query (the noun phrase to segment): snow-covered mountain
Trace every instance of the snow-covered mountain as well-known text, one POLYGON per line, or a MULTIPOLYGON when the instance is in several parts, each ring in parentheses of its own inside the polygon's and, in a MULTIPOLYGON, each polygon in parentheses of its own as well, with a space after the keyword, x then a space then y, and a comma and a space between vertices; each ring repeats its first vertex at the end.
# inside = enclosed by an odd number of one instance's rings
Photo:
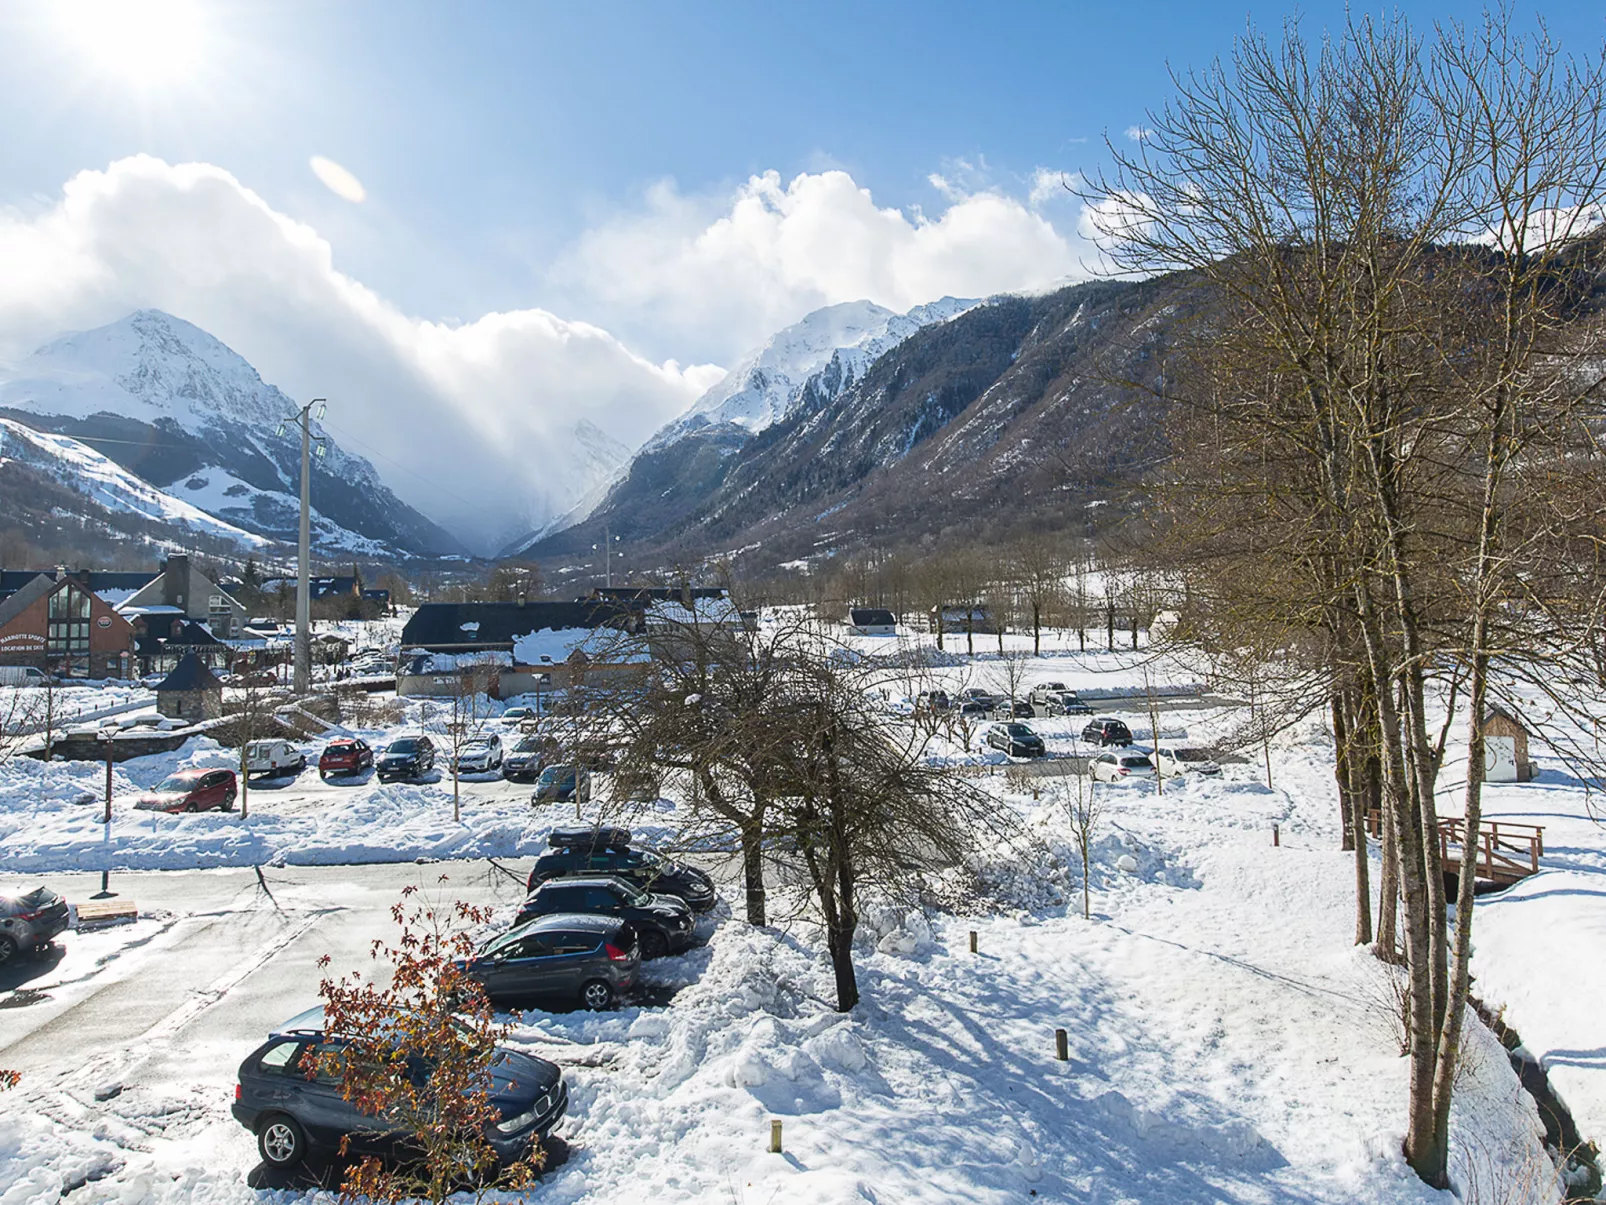
MULTIPOLYGON (((294 540, 299 510, 299 441, 293 428, 281 437, 277 428, 299 408, 230 348, 192 324, 157 310, 141 310, 107 326, 57 337, 11 370, 0 370, 0 411, 33 427, 67 437, 172 499, 218 519, 229 528, 276 540, 294 540)), ((456 540, 400 501, 382 482, 371 464, 328 439, 327 455, 314 461, 312 480, 314 541, 320 551, 384 556, 417 552, 457 551, 456 540)), ((59 443, 58 467, 89 462, 76 450, 59 443)))
POLYGON ((687 411, 660 430, 643 447, 642 452, 657 451, 695 431, 730 423, 754 435, 789 415, 811 380, 832 368, 832 394, 848 388, 874 360, 926 325, 954 317, 978 303, 949 297, 899 314, 864 299, 821 308, 782 330, 744 357, 723 379, 699 398, 687 411))
POLYGON ((268 542, 263 537, 225 522, 189 502, 160 491, 95 450, 70 437, 39 431, 13 420, 0 418, 0 469, 9 464, 26 466, 83 496, 95 506, 112 513, 137 516, 152 523, 222 540, 242 550, 259 549, 268 542))
POLYGON ((948 321, 981 303, 949 297, 899 313, 865 300, 823 307, 780 331, 745 357, 686 411, 658 431, 638 452, 597 482, 574 507, 508 545, 503 555, 521 555, 560 533, 574 531, 580 548, 597 533, 590 529, 605 523, 620 531, 670 524, 718 478, 720 462, 756 435, 793 415, 801 406, 824 406, 854 385, 877 359, 927 326, 948 321))

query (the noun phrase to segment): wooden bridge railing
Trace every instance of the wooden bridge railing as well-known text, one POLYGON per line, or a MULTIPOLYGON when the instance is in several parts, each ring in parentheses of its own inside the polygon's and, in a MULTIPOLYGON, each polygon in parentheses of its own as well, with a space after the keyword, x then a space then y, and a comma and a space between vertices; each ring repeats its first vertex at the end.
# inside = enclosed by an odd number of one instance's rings
MULTIPOLYGON (((1508 821, 1490 820, 1480 824, 1473 856, 1484 878, 1495 880, 1515 880, 1538 872, 1543 854, 1543 827, 1508 821)), ((1465 821, 1460 818, 1441 818, 1438 823, 1441 860, 1446 870, 1458 869, 1465 854, 1468 836, 1465 821)), ((1372 836, 1381 837, 1381 813, 1373 808, 1367 812, 1367 829, 1372 836)))

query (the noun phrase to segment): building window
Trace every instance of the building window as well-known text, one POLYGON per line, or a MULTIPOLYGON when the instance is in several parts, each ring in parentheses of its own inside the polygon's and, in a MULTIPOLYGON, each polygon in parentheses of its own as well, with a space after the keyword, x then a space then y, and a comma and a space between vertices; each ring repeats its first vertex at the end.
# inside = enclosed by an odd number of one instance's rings
POLYGON ((216 637, 226 639, 231 633, 232 610, 226 597, 221 595, 212 595, 209 600, 209 627, 216 637))
POLYGON ((90 677, 90 599, 88 594, 73 585, 68 585, 49 596, 48 607, 47 657, 53 672, 72 677, 90 677))

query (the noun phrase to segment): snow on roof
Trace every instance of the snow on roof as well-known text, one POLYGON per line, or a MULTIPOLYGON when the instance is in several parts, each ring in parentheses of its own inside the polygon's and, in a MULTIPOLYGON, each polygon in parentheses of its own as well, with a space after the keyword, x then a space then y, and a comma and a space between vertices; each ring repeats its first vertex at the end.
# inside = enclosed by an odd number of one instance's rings
POLYGON ((595 629, 583 628, 552 629, 545 628, 514 638, 513 656, 516 663, 523 665, 538 665, 543 663, 560 664, 568 661, 575 652, 582 652, 589 660, 617 663, 646 661, 650 656, 642 646, 618 628, 600 627, 595 629))
POLYGON ((713 598, 694 598, 689 608, 680 600, 657 600, 646 610, 646 621, 649 628, 702 624, 741 626, 742 620, 739 608, 727 597, 713 598))
POLYGON ((462 631, 470 633, 476 633, 479 629, 481 625, 477 620, 460 624, 458 628, 462 631))

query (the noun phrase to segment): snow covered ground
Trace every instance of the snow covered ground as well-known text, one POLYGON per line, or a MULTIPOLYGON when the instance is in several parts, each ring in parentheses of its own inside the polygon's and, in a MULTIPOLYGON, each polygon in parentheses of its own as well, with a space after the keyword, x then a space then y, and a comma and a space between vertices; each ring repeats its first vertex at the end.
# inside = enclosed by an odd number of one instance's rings
MULTIPOLYGON (((979 779, 1049 852, 998 856, 989 867, 1000 898, 977 915, 926 915, 871 905, 860 938, 861 1007, 837 1015, 822 941, 805 925, 758 931, 726 916, 704 946, 652 966, 654 979, 681 988, 671 1001, 601 1015, 525 1013, 513 1040, 563 1064, 572 1089, 567 1162, 546 1175, 536 1199, 560 1202, 660 1201, 770 1203, 1099 1201, 1364 1202, 1451 1201, 1422 1187, 1399 1158, 1406 1080, 1383 967, 1352 946, 1350 856, 1339 852, 1329 737, 1313 722, 1273 744, 1273 789, 1259 761, 1228 765, 1222 780, 1110 787, 1090 880, 1093 919, 1081 919, 1081 872, 1060 803, 1011 792, 1002 774, 979 779), (783 1121, 785 1153, 766 1152, 770 1119, 783 1121), (1054 1058, 1054 1029, 1068 1031, 1069 1061, 1054 1058)), ((96 1102, 77 1050, 28 1078, 0 1116, 0 1205, 56 1200, 64 1186, 89 1180, 72 1200, 235 1201, 294 1198, 250 1188, 255 1146, 226 1113, 236 1062, 279 1017, 244 1009, 236 1025, 162 1032, 153 1042, 206 1053, 206 1059, 155 1056, 164 1070, 110 1101, 96 1102)), ((1583 790, 1547 770, 1538 783, 1493 790, 1490 805, 1552 814, 1546 873, 1479 905, 1477 989, 1547 1062, 1587 1135, 1600 1138, 1601 1025, 1582 992, 1598 975, 1606 844, 1583 810, 1583 790)), ((247 844, 234 817, 181 816, 129 835, 168 865, 246 864, 271 848, 286 862, 389 857, 413 848, 469 856, 534 853, 545 822, 485 804, 455 837, 440 787, 375 787, 311 816, 262 814, 261 845, 247 844)), ((1457 1177, 1483 1202, 1556 1201, 1535 1111, 1493 1037, 1475 1025, 1454 1121, 1457 1177)), ((0 781, 0 860, 9 872, 23 854, 31 870, 78 866, 83 847, 58 843, 76 780, 59 764, 0 781)), ((396 866, 343 889, 323 871, 317 899, 340 909, 322 923, 353 951, 385 924, 373 876, 393 873, 397 889, 418 871, 396 866)), ((1081 688, 1135 684, 1131 655, 1057 653, 1030 666, 1026 682, 1053 678, 1081 688)), ((1239 723, 1230 708, 1168 710, 1161 724, 1189 744, 1215 744, 1239 723)), ((294 982, 293 968, 269 959, 220 994, 217 1010, 294 982)), ((1037 721, 1054 752, 1081 720, 1037 721)), ((1108 710, 1146 728, 1141 702, 1115 702, 1108 710)), ((993 672, 984 661, 946 671, 956 681, 993 672)), ((6 1059, 8 1009, 0 1008, 0 1066, 6 1059)), ((198 742, 172 759, 220 756, 198 742)), ((130 763, 130 783, 158 772, 130 763)))

